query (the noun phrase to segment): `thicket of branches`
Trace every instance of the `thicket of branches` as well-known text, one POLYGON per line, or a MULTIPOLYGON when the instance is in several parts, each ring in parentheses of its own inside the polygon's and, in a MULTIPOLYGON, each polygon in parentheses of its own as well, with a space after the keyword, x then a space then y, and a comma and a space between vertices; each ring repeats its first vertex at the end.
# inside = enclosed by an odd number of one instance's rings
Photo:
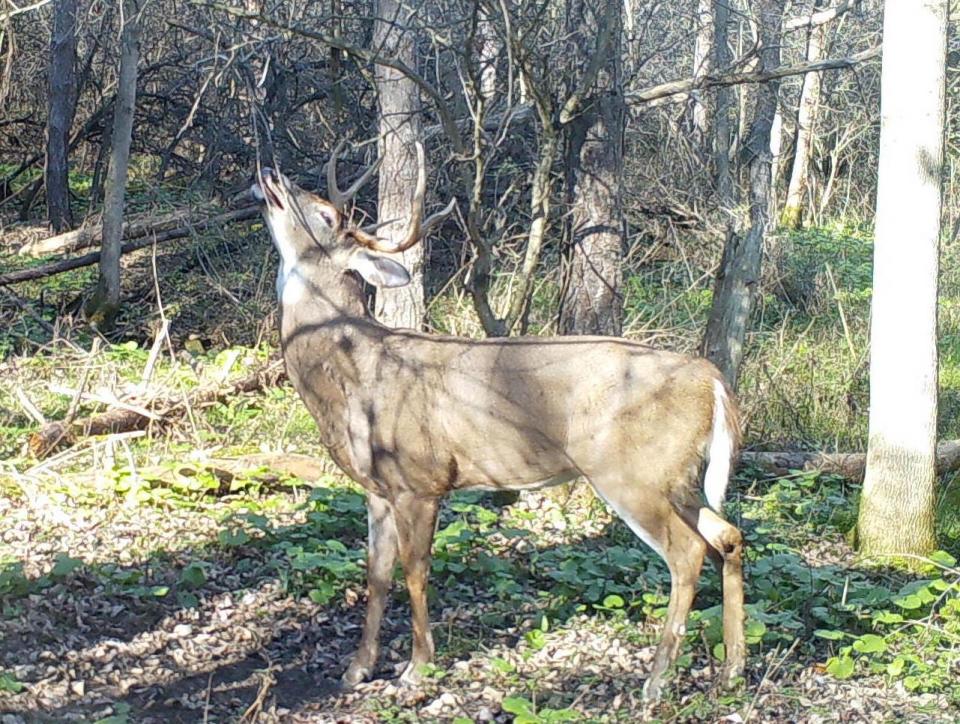
MULTIPOLYGON (((198 185, 206 192, 228 196, 248 178, 259 154, 304 178, 316 177, 334 144, 341 139, 368 140, 375 135, 375 99, 372 76, 378 50, 372 44, 371 3, 332 0, 323 3, 251 2, 229 8, 214 3, 150 2, 143 4, 140 59, 133 153, 146 177, 178 185, 198 185)), ((555 115, 587 74, 599 37, 586 38, 586 49, 571 28, 591 21, 594 10, 577 1, 510 4, 433 0, 404 8, 394 22, 417 32, 417 67, 427 131, 441 196, 465 192, 458 176, 474 173, 478 147, 484 175, 479 234, 496 245, 525 237, 531 180, 545 126, 538 105, 555 115)), ((701 16, 694 1, 684 5, 632 1, 624 4, 622 90, 627 100, 624 205, 631 241, 669 233, 671 225, 708 231, 716 205, 707 145, 695 123, 694 105, 713 103, 713 88, 649 99, 642 92, 661 83, 695 77, 694 53, 701 16)), ((878 63, 865 61, 849 70, 824 72, 805 212, 811 218, 869 214, 876 168, 878 63)), ((0 197, 24 218, 43 215, 41 180, 24 185, 27 172, 42 167, 47 99, 47 75, 53 4, 4 17, 0 197)), ((70 168, 93 176, 92 207, 99 203, 119 60, 118 4, 80 0, 77 13, 77 104, 71 136, 70 168)), ((824 35, 822 58, 849 58, 878 44, 879 14, 876 2, 840 3, 846 11, 815 29, 824 35)), ((756 61, 757 27, 752 7, 740 2, 731 4, 731 67, 716 72, 749 72, 756 61)), ((778 166, 778 199, 783 197, 791 160, 801 74, 782 80, 779 103, 782 140, 778 166)), ((809 28, 800 21, 822 7, 803 2, 792 5, 784 27, 781 63, 789 67, 804 62, 809 28)), ((755 85, 734 85, 734 136, 746 131, 755 85)), ((561 183, 552 183, 554 218, 563 219, 565 199, 561 183)), ((351 159, 358 163, 370 161, 370 144, 351 159)), ((564 173, 561 153, 551 167, 557 179, 564 173)))

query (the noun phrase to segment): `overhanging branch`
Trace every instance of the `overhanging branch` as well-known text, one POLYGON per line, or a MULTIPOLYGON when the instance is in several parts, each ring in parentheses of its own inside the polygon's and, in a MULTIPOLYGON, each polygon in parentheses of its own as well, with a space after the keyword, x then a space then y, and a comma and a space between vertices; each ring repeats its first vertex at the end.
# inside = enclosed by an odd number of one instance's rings
POLYGON ((832 58, 786 66, 782 66, 769 71, 756 71, 721 74, 710 74, 697 78, 688 78, 664 83, 641 90, 626 93, 627 103, 639 105, 705 88, 767 82, 773 80, 806 73, 850 68, 880 55, 883 46, 877 45, 867 50, 848 57, 832 58))
POLYGON ((254 20, 275 29, 304 37, 343 51, 364 62, 391 68, 398 71, 415 83, 432 101, 441 120, 441 125, 458 153, 463 152, 465 148, 457 126, 444 99, 437 89, 415 70, 397 58, 386 56, 351 44, 339 37, 280 22, 268 16, 238 7, 194 0, 195 5, 220 11, 241 19, 254 20))
MULTIPOLYGON (((807 73, 850 68, 880 55, 882 49, 880 45, 849 57, 825 59, 788 66, 783 66, 766 73, 760 72, 745 72, 703 76, 699 79, 688 78, 660 84, 626 94, 626 101, 635 105, 656 104, 666 101, 679 100, 688 93, 703 88, 765 82, 769 80, 807 73)), ((534 107, 530 104, 517 104, 504 114, 487 116, 484 122, 484 131, 491 132, 501 127, 504 122, 521 124, 534 118, 534 107)), ((425 137, 430 138, 444 131, 440 125, 425 127, 425 137)), ((461 131, 467 132, 470 119, 455 121, 461 131)))

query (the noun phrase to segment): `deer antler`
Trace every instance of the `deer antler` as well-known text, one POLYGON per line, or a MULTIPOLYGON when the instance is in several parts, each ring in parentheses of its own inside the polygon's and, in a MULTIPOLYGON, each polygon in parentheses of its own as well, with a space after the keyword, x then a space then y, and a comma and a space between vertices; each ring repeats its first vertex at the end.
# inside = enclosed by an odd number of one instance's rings
POLYGON ((452 199, 444 209, 423 220, 424 201, 426 193, 426 167, 424 147, 421 142, 417 140, 416 145, 418 164, 418 178, 412 205, 409 225, 401 241, 393 245, 384 243, 380 238, 369 244, 370 248, 383 252, 392 253, 402 252, 412 247, 428 234, 433 227, 437 225, 453 212, 456 207, 456 198, 452 199))
POLYGON ((326 171, 328 191, 328 199, 339 211, 344 212, 349 203, 362 187, 379 168, 382 162, 382 157, 378 158, 372 165, 368 167, 356 181, 345 191, 340 191, 336 176, 336 168, 338 156, 346 144, 346 139, 340 139, 326 164, 326 171))

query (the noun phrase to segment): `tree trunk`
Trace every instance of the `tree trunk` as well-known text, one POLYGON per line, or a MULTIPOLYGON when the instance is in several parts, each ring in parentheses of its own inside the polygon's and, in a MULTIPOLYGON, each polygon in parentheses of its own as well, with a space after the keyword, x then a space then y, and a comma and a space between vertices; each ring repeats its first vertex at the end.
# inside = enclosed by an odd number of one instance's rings
MULTIPOLYGON (((735 189, 730 166, 730 147, 733 134, 732 129, 731 111, 733 106, 733 92, 730 87, 722 86, 716 89, 713 139, 714 179, 719 203, 723 209, 733 209, 735 189)), ((731 62, 728 34, 730 14, 728 0, 717 0, 713 13, 713 63, 716 72, 725 72, 731 62)))
POLYGON ((604 12, 605 17, 587 25, 583 46, 584 56, 589 58, 594 53, 607 53, 593 83, 594 96, 585 112, 568 126, 568 191, 571 195, 571 259, 561 307, 560 329, 563 334, 599 334, 620 336, 622 326, 622 294, 623 219, 621 198, 625 118, 626 114, 621 82, 621 12, 596 8, 596 13, 604 12))
POLYGON ((943 148, 944 92, 947 0, 888 0, 885 4, 883 65, 881 79, 881 126, 875 240, 871 338, 869 435, 866 473, 858 519, 859 548, 864 555, 926 555, 935 549, 934 510, 938 367, 937 362, 937 290, 943 148))
POLYGON ((120 67, 113 125, 110 166, 106 183, 99 279, 94 295, 86 306, 86 315, 92 324, 102 330, 111 328, 119 307, 120 289, 120 260, 126 184, 136 98, 137 68, 139 53, 139 7, 136 0, 128 0, 124 4, 120 67))
MULTIPOLYGON (((693 55, 693 78, 700 79, 709 72, 714 58, 713 46, 714 40, 714 0, 696 0, 696 9, 694 21, 694 29, 695 35, 693 55)), ((708 111, 702 91, 696 91, 691 94, 692 105, 691 109, 693 130, 697 144, 705 144, 709 137, 708 111)))
MULTIPOLYGON (((417 176, 417 156, 415 142, 422 137, 420 94, 415 84, 399 71, 377 64, 375 72, 379 101, 380 152, 383 161, 379 171, 378 206, 378 222, 394 221, 378 229, 377 236, 394 241, 400 240, 405 231, 410 217, 417 176)), ((421 329, 425 315, 425 300, 423 274, 425 254, 423 244, 417 244, 402 254, 400 260, 412 275, 410 285, 394 289, 379 289, 377 293, 376 316, 389 326, 421 329)), ((406 20, 398 0, 377 0, 372 44, 382 54, 402 61, 410 67, 416 67, 415 33, 403 26, 406 20)))
POLYGON ((77 15, 76 0, 56 0, 54 4, 53 28, 51 32, 46 157, 45 162, 45 183, 48 219, 54 232, 61 232, 73 227, 68 180, 70 131, 73 123, 77 92, 75 67, 76 57, 76 27, 77 15))
POLYGON ((497 91, 497 64, 500 53, 500 43, 497 36, 495 21, 491 16, 481 10, 481 16, 478 22, 477 33, 477 39, 479 46, 480 80, 479 93, 486 102, 494 102, 497 91))
POLYGON ((109 163, 109 152, 112 146, 113 114, 107 114, 103 121, 103 127, 92 177, 89 197, 88 214, 92 214, 101 204, 104 198, 105 190, 105 181, 109 163))
MULTIPOLYGON (((770 225, 770 209, 772 156, 770 148, 771 131, 777 107, 779 81, 773 81, 758 86, 753 120, 741 151, 741 158, 746 162, 749 179, 749 204, 750 226, 746 233, 734 227, 728 230, 722 261, 717 273, 713 303, 702 346, 702 353, 718 366, 730 384, 735 388, 738 373, 743 356, 743 346, 760 279, 763 240, 770 225)), ((779 65, 781 26, 784 0, 763 0, 759 4, 759 29, 761 42, 759 70, 766 73, 779 65)))
POLYGON ((623 167, 623 104, 615 97, 600 101, 608 106, 593 118, 589 128, 574 133, 580 137, 570 145, 576 166, 573 172, 572 227, 572 245, 569 274, 562 302, 560 329, 562 334, 598 334, 620 336, 622 329, 622 270, 623 224, 621 194, 621 183, 623 167))
MULTIPOLYGON (((794 155, 785 204, 781 216, 781 223, 788 228, 798 228, 802 222, 803 200, 813 146, 813 134, 819 102, 821 78, 819 73, 814 72, 804 75, 800 95, 794 146, 794 155)), ((815 62, 821 58, 823 43, 823 30, 813 27, 809 32, 806 57, 808 62, 815 62)), ((817 2, 816 8, 822 3, 817 2)))

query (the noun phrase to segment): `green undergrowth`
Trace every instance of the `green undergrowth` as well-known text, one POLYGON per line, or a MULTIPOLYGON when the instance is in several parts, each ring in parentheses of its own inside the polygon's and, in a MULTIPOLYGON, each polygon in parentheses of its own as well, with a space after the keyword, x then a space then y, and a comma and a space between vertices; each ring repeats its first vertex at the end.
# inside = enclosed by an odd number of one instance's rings
MULTIPOLYGON (((750 661, 759 662, 771 651, 791 651, 784 674, 812 667, 838 680, 866 678, 913 692, 942 694, 960 708, 956 650, 960 640, 960 570, 955 559, 960 542, 954 537, 917 572, 859 566, 844 542, 844 534, 855 519, 857 487, 833 477, 799 473, 767 481, 746 473, 739 478, 727 515, 739 521, 746 537, 747 633, 750 661)), ((459 493, 445 505, 434 543, 431 577, 432 611, 469 610, 439 637, 437 665, 428 673, 439 681, 453 661, 485 655, 507 689, 504 709, 524 721, 557 721, 556 717, 579 718, 575 701, 516 674, 517 667, 578 627, 593 626, 632 647, 654 644, 668 601, 669 576, 664 564, 596 499, 580 495, 565 507, 550 502, 494 508, 484 493, 459 493)), ((0 601, 7 615, 17 615, 26 595, 51 594, 77 576, 98 581, 117 595, 149 606, 150 601, 194 605, 206 594, 211 561, 222 557, 252 580, 278 580, 285 595, 336 608, 363 589, 366 515, 362 493, 354 486, 329 477, 310 490, 294 479, 263 481, 269 471, 255 470, 228 483, 198 468, 179 483, 164 482, 165 493, 136 492, 138 506, 179 507, 217 520, 216 531, 166 575, 154 574, 170 551, 144 552, 152 562, 145 569, 87 560, 69 550, 59 551, 42 577, 25 577, 21 563, 6 556, 0 563, 0 601)), ((719 580, 711 568, 705 571, 678 665, 680 678, 723 661, 719 580)), ((71 497, 73 504, 107 506, 129 502, 131 470, 120 467, 111 478, 113 486, 71 497)), ((705 707, 744 708, 752 697, 749 682, 745 693, 727 695, 705 707)), ((692 704, 669 698, 667 705, 680 711, 692 704)), ((762 665, 755 663, 747 679, 755 683, 762 665)))
MULTIPOLYGON (((45 327, 24 314, 0 333, 0 496, 16 501, 41 492, 65 507, 174 511, 211 526, 176 549, 151 547, 149 531, 136 543, 140 564, 129 565, 69 548, 55 550, 39 573, 0 546, 0 608, 5 616, 20 615, 30 595, 54 595, 67 586, 99 585, 139 606, 193 606, 221 588, 216 570, 226 566, 248 586, 276 581, 285 595, 340 613, 363 594, 366 514, 360 489, 329 476, 313 487, 260 466, 225 475, 210 459, 266 452, 323 454, 313 422, 289 383, 184 409, 171 424, 154 426, 140 436, 86 439, 44 469, 24 443, 46 421, 95 415, 108 409, 110 396, 140 402, 159 393, 187 396, 201 389, 222 388, 267 362, 273 347, 229 344, 230 331, 197 330, 198 339, 163 347, 147 380, 151 335, 114 342, 91 354, 92 338, 78 329, 70 343, 49 344, 45 327)), ((746 533, 747 627, 751 664, 745 693, 668 695, 667 716, 712 718, 749 707, 768 655, 782 655, 786 687, 803 671, 823 672, 834 681, 863 679, 912 692, 936 693, 960 708, 960 568, 960 483, 945 480, 937 506, 942 548, 918 572, 858 563, 844 540, 856 519, 857 487, 836 478, 803 472, 768 480, 750 472, 740 475, 727 512, 746 533)), ((662 562, 591 496, 498 508, 483 494, 461 493, 444 507, 434 546, 431 586, 433 612, 467 611, 438 636, 438 662, 429 675, 439 682, 455 662, 481 656, 507 692, 502 708, 521 722, 579 719, 576 698, 542 685, 521 668, 578 627, 589 625, 633 647, 651 646, 666 613, 670 577, 662 562)), ((784 234, 778 241, 782 255, 760 301, 740 384, 749 444, 765 448, 863 449, 866 433, 871 238, 862 229, 837 227, 784 234)), ((630 336, 677 349, 694 350, 709 311, 712 293, 701 277, 674 261, 630 269, 624 282, 625 326, 630 336)), ((941 437, 960 437, 960 266, 947 246, 940 295, 941 437)), ((719 579, 707 566, 678 664, 681 678, 723 662, 719 579)), ((451 287, 433 301, 429 313, 436 331, 481 336, 466 296, 451 287)), ((548 274, 537 283, 529 329, 552 334, 559 283, 548 274)), ((45 293, 66 298, 93 282, 91 269, 44 281, 45 293)), ((227 269, 217 279, 235 291, 256 282, 270 292, 269 272, 227 269)), ((254 324, 260 298, 252 294, 232 310, 234 327, 254 324)), ((176 325, 187 324, 175 295, 165 294, 176 325)), ((369 705, 382 719, 401 714, 375 699, 369 705)), ((50 304, 34 308, 52 325, 57 307, 50 304)), ((0 670, 0 693, 20 684, 0 670)), ((199 290, 209 279, 194 275, 182 283, 199 290)), ((501 301, 510 285, 503 277, 493 283, 501 301)))

